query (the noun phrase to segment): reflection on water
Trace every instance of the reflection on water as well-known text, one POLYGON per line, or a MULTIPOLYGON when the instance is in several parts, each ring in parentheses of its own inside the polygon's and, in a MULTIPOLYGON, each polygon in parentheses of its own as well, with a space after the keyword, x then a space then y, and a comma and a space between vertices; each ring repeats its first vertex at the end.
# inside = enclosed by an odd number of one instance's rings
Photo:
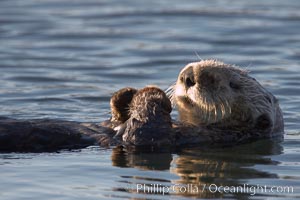
MULTIPOLYGON (((279 177, 276 174, 253 168, 256 164, 271 165, 276 165, 280 163, 271 159, 270 156, 282 154, 283 148, 278 141, 263 140, 255 143, 242 145, 236 147, 220 148, 190 148, 178 149, 175 157, 169 152, 158 152, 146 150, 143 151, 118 147, 114 148, 112 152, 112 165, 120 167, 131 167, 143 170, 166 170, 170 169, 170 172, 177 175, 180 179, 169 180, 140 176, 122 176, 122 181, 126 186, 115 188, 116 191, 121 191, 134 193, 162 194, 166 193, 169 195, 195 196, 205 198, 219 198, 227 195, 214 191, 210 185, 225 186, 233 186, 237 187, 245 184, 250 187, 245 180, 250 179, 257 179, 266 178, 275 179, 279 177), (172 188, 173 184, 175 190, 170 189, 167 193, 166 187, 172 188), (184 191, 181 187, 185 187, 184 191), (161 189, 165 187, 165 190, 161 189)), ((251 196, 251 191, 245 191, 246 194, 240 193, 229 195, 238 196, 251 196)), ((262 193, 259 195, 267 195, 262 193)))
POLYGON ((155 151, 153 151, 148 149, 140 150, 130 149, 123 147, 115 147, 112 151, 112 158, 111 156, 113 166, 124 167, 136 167, 140 169, 151 170, 167 170, 170 168, 170 164, 172 160, 172 156, 171 153, 166 150, 168 152, 159 151, 161 150, 155 151))

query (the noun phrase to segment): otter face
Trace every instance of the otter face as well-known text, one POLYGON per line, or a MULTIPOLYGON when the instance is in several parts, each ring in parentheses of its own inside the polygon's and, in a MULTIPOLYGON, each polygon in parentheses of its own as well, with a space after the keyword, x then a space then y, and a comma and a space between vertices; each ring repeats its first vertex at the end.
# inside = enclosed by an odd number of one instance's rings
POLYGON ((171 96, 171 101, 177 106, 181 121, 190 124, 198 126, 226 122, 226 126, 242 125, 244 123, 254 123, 257 118, 263 114, 272 117, 274 97, 261 86, 255 79, 250 77, 246 71, 233 66, 229 65, 213 60, 204 60, 202 61, 188 64, 180 73, 177 81, 173 88, 171 96))

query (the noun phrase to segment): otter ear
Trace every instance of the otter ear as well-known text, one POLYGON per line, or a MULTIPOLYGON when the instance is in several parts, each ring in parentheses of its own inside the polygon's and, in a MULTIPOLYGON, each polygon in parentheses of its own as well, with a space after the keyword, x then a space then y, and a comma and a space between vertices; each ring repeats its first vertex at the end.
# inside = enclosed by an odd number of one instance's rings
POLYGON ((261 114, 256 120, 256 122, 255 127, 259 130, 265 130, 269 129, 272 125, 272 121, 269 116, 269 114, 268 116, 265 112, 264 114, 261 114))
POLYGON ((135 93, 136 95, 137 90, 133 88, 125 87, 127 88, 120 89, 119 91, 115 92, 111 98, 110 102, 112 118, 111 121, 120 122, 118 123, 123 123, 127 120, 129 119, 129 106, 131 102, 134 95, 135 93))

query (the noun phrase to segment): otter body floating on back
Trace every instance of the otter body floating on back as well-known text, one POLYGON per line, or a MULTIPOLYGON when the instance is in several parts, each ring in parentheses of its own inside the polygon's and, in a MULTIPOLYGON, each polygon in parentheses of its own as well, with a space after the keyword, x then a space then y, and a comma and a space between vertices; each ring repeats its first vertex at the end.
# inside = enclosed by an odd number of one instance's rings
POLYGON ((129 88, 124 88, 115 93, 111 99, 112 118, 100 124, 82 123, 52 120, 37 120, 23 121, 4 118, 0 119, 0 151, 38 151, 79 148, 95 144, 102 146, 116 145, 153 146, 169 146, 215 144, 227 145, 241 143, 262 138, 282 137, 284 130, 283 117, 277 99, 245 71, 233 66, 212 60, 207 60, 188 64, 180 73, 176 83, 167 92, 169 99, 163 91, 158 88, 150 86, 140 90, 129 88), (179 114, 179 121, 172 121, 170 115, 172 108, 171 104, 177 107, 179 114))

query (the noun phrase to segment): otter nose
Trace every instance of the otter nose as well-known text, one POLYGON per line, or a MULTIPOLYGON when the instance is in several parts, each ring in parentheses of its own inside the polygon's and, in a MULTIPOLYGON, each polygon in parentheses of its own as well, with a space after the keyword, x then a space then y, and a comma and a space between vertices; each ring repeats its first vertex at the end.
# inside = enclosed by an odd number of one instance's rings
POLYGON ((195 82, 193 78, 188 76, 186 77, 185 78, 185 83, 187 87, 191 87, 195 85, 195 82))
POLYGON ((189 87, 188 88, 193 86, 197 83, 195 83, 194 75, 191 73, 183 73, 181 77, 181 81, 187 86, 185 87, 189 87))

